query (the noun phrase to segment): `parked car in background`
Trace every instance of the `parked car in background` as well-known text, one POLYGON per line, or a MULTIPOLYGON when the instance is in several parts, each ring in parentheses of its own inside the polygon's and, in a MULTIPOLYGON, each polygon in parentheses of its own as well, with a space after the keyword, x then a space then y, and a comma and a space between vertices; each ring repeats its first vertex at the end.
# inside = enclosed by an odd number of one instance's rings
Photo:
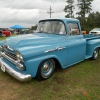
POLYGON ((28 29, 21 29, 20 32, 20 34, 30 34, 30 30, 28 29))
POLYGON ((96 35, 100 35, 100 28, 95 28, 89 32, 89 34, 96 35))
POLYGON ((10 30, 8 29, 1 29, 1 36, 8 36, 6 37, 10 36, 10 30))
POLYGON ((2 31, 2 36, 10 36, 10 31, 2 31))

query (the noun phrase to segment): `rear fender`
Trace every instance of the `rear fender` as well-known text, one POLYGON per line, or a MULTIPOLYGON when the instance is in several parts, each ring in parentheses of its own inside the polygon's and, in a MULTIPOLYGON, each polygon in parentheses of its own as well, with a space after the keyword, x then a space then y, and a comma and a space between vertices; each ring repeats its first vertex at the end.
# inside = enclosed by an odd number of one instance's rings
POLYGON ((95 39, 87 41, 86 50, 86 55, 88 55, 92 57, 93 53, 96 48, 100 48, 100 39, 95 39))

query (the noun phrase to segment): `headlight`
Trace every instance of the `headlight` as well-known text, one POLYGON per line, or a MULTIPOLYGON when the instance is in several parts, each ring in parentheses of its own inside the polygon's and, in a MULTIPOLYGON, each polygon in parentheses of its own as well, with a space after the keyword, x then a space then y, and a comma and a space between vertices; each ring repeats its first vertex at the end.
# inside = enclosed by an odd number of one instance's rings
POLYGON ((15 52, 16 56, 18 61, 20 61, 20 65, 16 66, 17 68, 21 70, 25 70, 25 66, 23 62, 23 58, 20 52, 16 51, 15 52))
POLYGON ((15 51, 16 56, 18 60, 23 61, 23 58, 21 54, 17 51, 15 51))

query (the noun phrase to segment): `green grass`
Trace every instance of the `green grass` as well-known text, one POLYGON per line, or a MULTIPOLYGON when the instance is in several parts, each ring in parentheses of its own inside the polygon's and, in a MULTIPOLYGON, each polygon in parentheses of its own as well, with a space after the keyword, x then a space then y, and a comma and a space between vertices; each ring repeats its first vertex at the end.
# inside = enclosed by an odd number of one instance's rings
POLYGON ((24 83, 22 83, 18 81, 12 77, 8 74, 3 72, 0 70, 0 100, 100 100, 100 55, 99 58, 96 60, 86 60, 82 62, 70 67, 63 70, 58 68, 57 69, 53 75, 52 77, 47 80, 43 81, 39 81, 36 79, 35 78, 28 82, 24 83))
MULTIPOLYGON (((0 37, 0 41, 4 40, 8 37, 1 36, 3 37, 0 37)), ((15 36, 17 34, 12 34, 14 35, 10 34, 12 35, 10 36, 15 36)))
POLYGON ((6 39, 6 37, 0 37, 0 41, 6 39))

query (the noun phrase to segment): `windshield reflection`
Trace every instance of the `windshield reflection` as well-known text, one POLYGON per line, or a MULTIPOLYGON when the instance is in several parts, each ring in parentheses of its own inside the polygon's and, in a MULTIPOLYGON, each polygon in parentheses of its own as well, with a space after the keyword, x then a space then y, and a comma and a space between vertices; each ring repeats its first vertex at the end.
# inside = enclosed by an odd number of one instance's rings
POLYGON ((37 32, 41 33, 54 34, 62 34, 62 35, 66 34, 65 29, 64 23, 61 21, 42 21, 38 24, 37 31, 37 32))

